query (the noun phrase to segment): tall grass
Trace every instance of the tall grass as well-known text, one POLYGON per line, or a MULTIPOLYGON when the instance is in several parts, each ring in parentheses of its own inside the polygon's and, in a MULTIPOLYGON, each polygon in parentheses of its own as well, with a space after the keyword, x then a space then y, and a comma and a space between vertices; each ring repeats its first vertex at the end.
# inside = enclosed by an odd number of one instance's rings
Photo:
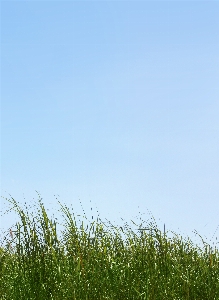
POLYGON ((57 222, 49 218, 41 199, 38 201, 37 210, 34 214, 23 208, 12 198, 7 199, 18 213, 20 220, 10 232, 6 242, 0 249, 0 300, 45 300, 49 299, 64 300, 102 300, 106 299, 115 300, 135 299, 154 300, 193 300, 213 300, 219 299, 219 257, 217 248, 213 249, 205 242, 202 248, 194 245, 189 239, 185 240, 181 237, 176 235, 170 239, 167 233, 159 230, 155 222, 150 222, 145 229, 142 224, 138 225, 133 222, 137 230, 132 229, 127 223, 122 227, 115 227, 109 222, 105 223, 98 219, 85 225, 83 220, 77 225, 78 220, 70 209, 60 203, 60 208, 64 218, 64 229, 58 237, 57 222))

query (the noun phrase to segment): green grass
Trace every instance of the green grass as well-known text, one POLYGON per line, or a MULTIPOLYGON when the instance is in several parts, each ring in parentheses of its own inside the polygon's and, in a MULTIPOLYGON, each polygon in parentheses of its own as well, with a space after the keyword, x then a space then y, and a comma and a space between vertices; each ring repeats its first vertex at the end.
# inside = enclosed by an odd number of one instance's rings
POLYGON ((12 197, 11 199, 7 199, 18 213, 20 220, 9 234, 6 243, 0 247, 0 300, 25 300, 40 299, 45 300, 49 299, 64 300, 97 300, 101 299, 120 300, 130 299, 159 300, 203 300, 219 300, 219 257, 217 248, 213 249, 207 244, 203 242, 203 248, 194 245, 190 239, 185 240, 181 237, 176 235, 170 239, 167 233, 160 231, 154 221, 147 224, 147 228, 143 228, 143 224, 138 225, 132 222, 132 226, 136 225, 135 230, 126 223, 123 227, 114 227, 110 222, 106 224, 99 219, 89 222, 87 226, 83 220, 77 225, 78 220, 70 209, 60 204, 60 209, 64 218, 63 223, 64 228, 59 237, 57 227, 58 223, 49 218, 41 199, 39 199, 35 212, 30 213, 29 209, 22 209, 12 197))

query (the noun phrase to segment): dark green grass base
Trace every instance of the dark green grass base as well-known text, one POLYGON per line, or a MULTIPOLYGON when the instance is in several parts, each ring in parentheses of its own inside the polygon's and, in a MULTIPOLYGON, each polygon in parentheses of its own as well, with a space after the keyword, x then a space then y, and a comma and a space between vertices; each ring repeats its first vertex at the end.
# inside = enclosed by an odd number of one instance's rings
POLYGON ((0 248, 0 300, 45 300, 49 299, 60 300, 97 300, 101 299, 120 300, 130 299, 161 300, 219 300, 219 257, 217 248, 213 249, 205 243, 202 249, 196 246, 189 240, 184 240, 179 235, 169 239, 166 232, 161 232, 153 222, 149 223, 146 228, 140 224, 135 232, 127 223, 124 227, 117 227, 106 224, 99 220, 91 222, 85 228, 83 220, 78 228, 74 214, 67 207, 60 204, 64 219, 64 229, 58 238, 56 223, 49 218, 41 200, 38 201, 37 211, 34 215, 26 209, 21 208, 13 198, 7 200, 13 205, 13 209, 17 211, 20 221, 10 234, 5 245, 0 248))

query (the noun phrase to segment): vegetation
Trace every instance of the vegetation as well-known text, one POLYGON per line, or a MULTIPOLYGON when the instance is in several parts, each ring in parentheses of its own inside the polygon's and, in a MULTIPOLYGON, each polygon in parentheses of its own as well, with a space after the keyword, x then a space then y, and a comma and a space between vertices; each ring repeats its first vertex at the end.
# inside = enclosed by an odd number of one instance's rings
POLYGON ((128 299, 161 300, 213 300, 219 299, 219 257, 217 248, 213 249, 205 242, 202 248, 194 245, 189 239, 185 241, 181 236, 168 237, 166 232, 161 232, 152 218, 146 228, 142 222, 139 226, 132 221, 137 230, 133 229, 127 223, 122 227, 115 227, 110 222, 104 223, 98 217, 96 221, 89 222, 85 227, 86 220, 82 220, 78 226, 74 213, 68 208, 60 203, 61 211, 64 218, 64 229, 58 237, 57 222, 49 218, 41 198, 39 200, 35 214, 29 212, 28 208, 24 209, 12 198, 7 199, 18 213, 20 220, 16 225, 0 248, 0 300, 45 300, 49 299, 60 300, 124 300, 128 299))

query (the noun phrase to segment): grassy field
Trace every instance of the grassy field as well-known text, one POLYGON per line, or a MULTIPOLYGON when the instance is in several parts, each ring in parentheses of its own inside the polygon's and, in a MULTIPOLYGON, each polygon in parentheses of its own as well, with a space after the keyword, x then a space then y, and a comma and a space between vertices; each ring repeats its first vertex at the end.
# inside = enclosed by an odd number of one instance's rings
POLYGON ((151 221, 145 226, 132 223, 132 227, 126 223, 123 227, 115 227, 110 222, 106 224, 99 219, 87 223, 82 220, 79 225, 73 212, 65 206, 60 204, 60 209, 64 217, 63 229, 58 236, 57 222, 50 218, 41 200, 39 200, 34 213, 25 208, 23 208, 12 198, 8 200, 21 219, 8 234, 0 249, 0 300, 30 300, 34 299, 45 300, 49 299, 60 300, 102 300, 106 299, 115 300, 135 299, 154 300, 219 300, 219 257, 217 248, 213 249, 207 244, 203 242, 203 248, 194 245, 189 238, 185 240, 177 235, 170 238, 166 232, 159 230, 155 222, 151 221))

